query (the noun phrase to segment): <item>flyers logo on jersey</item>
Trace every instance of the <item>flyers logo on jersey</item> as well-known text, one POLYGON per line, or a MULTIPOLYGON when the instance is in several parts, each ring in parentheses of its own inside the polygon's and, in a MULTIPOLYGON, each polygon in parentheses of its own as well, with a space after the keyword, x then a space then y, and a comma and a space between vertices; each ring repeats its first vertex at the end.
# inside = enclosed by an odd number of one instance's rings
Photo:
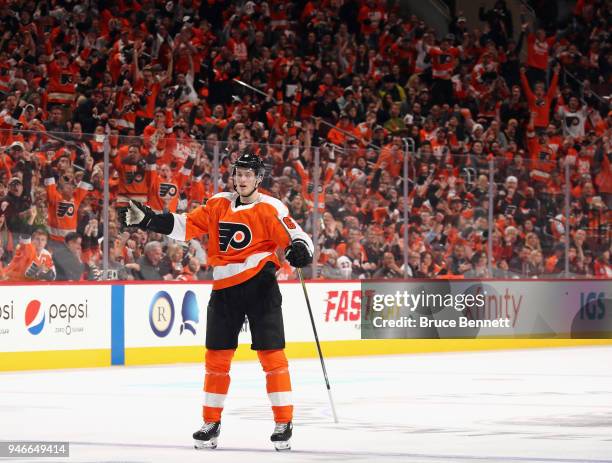
POLYGON ((580 121, 578 117, 575 117, 569 116, 565 118, 565 122, 567 127, 576 126, 580 125, 580 121))
POLYGON ((176 185, 167 183, 160 183, 159 188, 159 196, 162 197, 168 196, 169 197, 173 197, 177 195, 177 189, 176 185))
POLYGON ((26 270, 24 274, 27 278, 35 279, 38 274, 40 267, 34 262, 32 262, 28 268, 26 270))
POLYGON ((74 204, 65 202, 59 202, 57 209, 57 217, 61 218, 66 216, 71 217, 74 215, 75 209, 74 204))
POLYGON ((129 171, 125 173, 125 183, 129 185, 133 183, 139 183, 143 181, 144 177, 140 172, 129 171))
POLYGON ((60 81, 62 85, 73 83, 73 76, 70 74, 61 74, 60 77, 60 81))
POLYGON ((220 250, 226 252, 229 247, 238 250, 246 248, 251 243, 252 237, 252 233, 248 226, 242 223, 224 222, 219 222, 219 240, 220 250))

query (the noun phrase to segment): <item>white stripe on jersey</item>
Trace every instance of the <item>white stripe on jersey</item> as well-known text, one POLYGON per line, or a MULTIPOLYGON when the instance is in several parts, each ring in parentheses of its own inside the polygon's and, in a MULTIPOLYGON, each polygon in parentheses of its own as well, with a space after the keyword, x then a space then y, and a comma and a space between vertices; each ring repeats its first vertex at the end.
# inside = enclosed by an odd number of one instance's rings
POLYGON ((271 255, 269 252, 262 252, 250 255, 244 262, 227 264, 222 266, 215 266, 213 269, 213 280, 219 280, 231 277, 249 269, 257 267, 263 259, 271 255))

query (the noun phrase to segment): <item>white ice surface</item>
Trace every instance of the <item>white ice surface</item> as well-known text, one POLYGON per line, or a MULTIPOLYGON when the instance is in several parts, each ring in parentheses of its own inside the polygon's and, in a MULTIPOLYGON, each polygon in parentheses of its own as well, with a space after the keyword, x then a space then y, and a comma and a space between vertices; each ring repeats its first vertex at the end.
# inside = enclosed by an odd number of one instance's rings
POLYGON ((7 373, 0 374, 0 440, 45 440, 70 441, 71 458, 62 460, 47 459, 35 461, 112 462, 317 462, 327 461, 375 462, 612 462, 612 347, 584 348, 578 348, 343 358, 327 359, 327 366, 341 424, 333 424, 318 360, 290 360, 295 404, 293 451, 276 454, 268 438, 273 426, 262 370, 257 362, 235 362, 232 367, 232 382, 225 410, 218 450, 195 450, 190 436, 200 425, 203 366, 187 365, 7 373))

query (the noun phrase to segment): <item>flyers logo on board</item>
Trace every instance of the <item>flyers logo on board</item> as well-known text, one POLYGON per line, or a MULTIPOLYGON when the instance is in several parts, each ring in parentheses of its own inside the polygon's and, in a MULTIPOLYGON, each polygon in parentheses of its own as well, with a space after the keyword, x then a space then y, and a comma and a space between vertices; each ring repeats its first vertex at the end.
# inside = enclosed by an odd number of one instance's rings
POLYGON ((219 222, 219 242, 220 250, 226 252, 229 247, 238 250, 246 248, 251 243, 252 237, 252 233, 248 226, 242 223, 226 222, 219 222))

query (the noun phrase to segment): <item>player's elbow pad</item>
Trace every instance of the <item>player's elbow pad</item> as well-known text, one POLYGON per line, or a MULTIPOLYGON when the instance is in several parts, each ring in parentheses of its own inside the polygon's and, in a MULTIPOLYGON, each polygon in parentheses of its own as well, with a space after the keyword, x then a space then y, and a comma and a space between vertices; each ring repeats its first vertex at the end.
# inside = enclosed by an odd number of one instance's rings
POLYGON ((149 223, 146 228, 151 231, 167 235, 171 233, 174 227, 174 217, 172 213, 155 214, 149 223))

